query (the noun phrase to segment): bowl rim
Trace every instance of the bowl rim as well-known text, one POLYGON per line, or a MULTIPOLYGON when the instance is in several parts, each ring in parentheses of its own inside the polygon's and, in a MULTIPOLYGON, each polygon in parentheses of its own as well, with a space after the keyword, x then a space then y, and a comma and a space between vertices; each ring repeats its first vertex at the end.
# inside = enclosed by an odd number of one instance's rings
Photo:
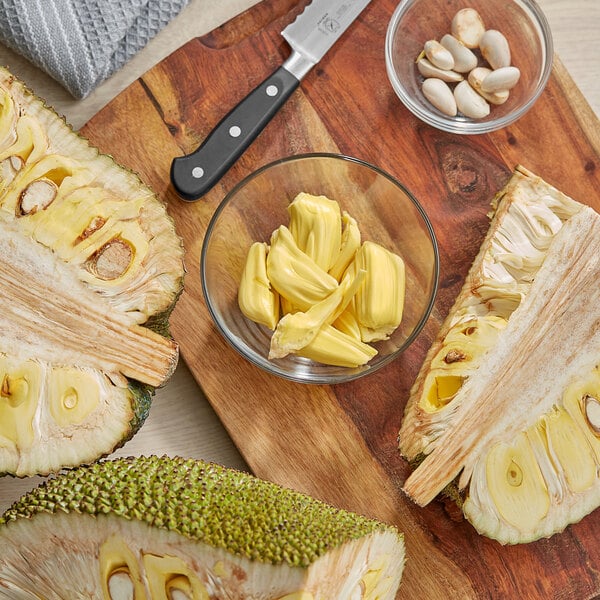
POLYGON ((200 275, 202 291, 205 303, 213 322, 226 342, 244 358, 264 371, 298 383, 311 384, 335 384, 349 382, 375 372, 393 361, 407 349, 421 332, 430 316, 436 301, 439 287, 440 267, 439 247, 432 223, 423 207, 413 194, 396 178, 382 169, 365 160, 340 153, 324 152, 307 152, 276 159, 261 166, 244 177, 221 200, 210 219, 202 244, 200 260, 200 275), (375 366, 369 364, 342 372, 338 375, 325 374, 313 375, 290 373, 275 363, 256 356, 252 350, 228 330, 220 320, 212 302, 205 275, 206 258, 211 237, 219 217, 240 190, 254 179, 273 167, 290 162, 299 162, 303 160, 320 158, 351 162, 367 168, 382 176, 399 188, 412 203, 423 221, 431 243, 433 254, 432 287, 425 310, 410 334, 399 348, 379 361, 375 366))
POLYGON ((519 108, 502 117, 486 121, 468 120, 458 120, 433 111, 427 111, 414 101, 402 84, 395 71, 392 49, 396 31, 405 12, 419 0, 401 0, 392 14, 386 31, 385 44, 385 61, 387 75, 392 87, 403 104, 416 116, 424 122, 438 129, 451 133, 471 135, 489 133, 510 125, 527 113, 537 100, 545 88, 552 72, 554 60, 554 49, 552 33, 548 20, 536 0, 513 0, 516 4, 524 6, 537 22, 541 35, 542 46, 545 53, 545 59, 539 80, 532 96, 519 108))

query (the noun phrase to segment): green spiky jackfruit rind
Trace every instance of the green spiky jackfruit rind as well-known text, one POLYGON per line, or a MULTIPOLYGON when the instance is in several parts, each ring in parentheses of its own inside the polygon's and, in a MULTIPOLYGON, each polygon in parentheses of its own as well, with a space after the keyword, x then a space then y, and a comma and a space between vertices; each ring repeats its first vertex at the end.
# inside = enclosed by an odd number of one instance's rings
POLYGON ((92 465, 65 472, 47 481, 12 505, 0 518, 0 526, 21 518, 30 518, 39 513, 73 512, 94 515, 104 514, 126 519, 142 521, 151 526, 175 532, 190 539, 223 549, 232 554, 271 564, 306 568, 321 556, 345 543, 377 532, 389 530, 402 537, 393 526, 334 507, 303 494, 257 478, 246 473, 199 460, 150 456, 101 461, 92 465))
POLYGON ((131 438, 141 428, 149 413, 155 391, 155 388, 137 381, 129 380, 129 390, 132 395, 132 401, 133 417, 130 422, 131 436, 123 441, 123 444, 131 438))

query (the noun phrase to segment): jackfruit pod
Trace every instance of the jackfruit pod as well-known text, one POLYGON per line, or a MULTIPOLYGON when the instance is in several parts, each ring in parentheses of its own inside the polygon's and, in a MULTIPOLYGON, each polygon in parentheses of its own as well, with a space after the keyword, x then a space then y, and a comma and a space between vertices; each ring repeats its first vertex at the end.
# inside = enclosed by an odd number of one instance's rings
POLYGON ((9 146, 14 143, 15 137, 15 126, 17 118, 17 112, 14 101, 10 92, 4 86, 0 86, 0 150, 9 146))
POLYGON ((143 553, 143 564, 152 600, 210 600, 209 594, 197 575, 179 556, 161 556, 149 553, 143 553))
POLYGON ((274 231, 271 237, 270 249, 267 255, 267 275, 272 286, 279 294, 301 310, 306 310, 314 304, 322 300, 337 288, 338 282, 330 275, 315 263, 313 259, 299 249, 287 227, 283 225, 274 231))
POLYGON ((113 533, 107 537, 101 546, 98 555, 101 588, 104 598, 118 598, 120 594, 125 597, 140 598, 145 598, 145 587, 135 554, 127 545, 121 537, 113 533))
POLYGON ((365 241, 356 253, 354 260, 349 269, 366 271, 366 277, 364 283, 359 289, 353 301, 353 310, 361 331, 361 338, 363 342, 370 342, 387 339, 399 325, 402 319, 405 290, 405 269, 403 259, 375 242, 365 241))
POLYGON ((0 150, 0 161, 12 156, 18 157, 24 163, 29 162, 33 163, 40 159, 48 150, 48 139, 38 120, 32 116, 27 114, 20 117, 17 121, 15 127, 15 141, 2 150, 0 150))
POLYGON ((48 140, 39 123, 38 120, 28 115, 23 115, 18 120, 16 124, 16 138, 13 144, 9 145, 6 149, 0 152, 0 193, 13 181, 17 174, 23 167, 28 162, 32 163, 40 159, 43 154, 48 151, 48 140))
POLYGON ((56 154, 50 154, 43 157, 37 162, 28 164, 20 170, 6 190, 0 206, 3 210, 19 217, 29 215, 47 209, 58 197, 63 196, 83 185, 87 185, 93 178, 92 174, 85 166, 74 159, 56 154))
MULTIPOLYGON (((506 530, 512 527, 526 535, 534 535, 532 524, 537 524, 548 515, 550 507, 550 494, 533 449, 528 432, 521 432, 514 440, 498 442, 490 450, 482 464, 485 472, 477 475, 476 479, 485 483, 478 490, 479 494, 471 490, 464 507, 465 514, 471 514, 471 504, 475 499, 486 504, 494 515, 486 518, 491 521, 495 517, 499 523, 506 522, 506 530)), ((480 530, 483 525, 475 521, 474 526, 480 530)), ((500 533, 503 527, 497 527, 500 533)))
POLYGON ((347 268, 354 258, 357 250, 360 248, 361 240, 361 234, 356 220, 345 211, 342 212, 342 224, 343 226, 340 251, 336 260, 328 272, 339 281, 340 281, 347 268))
POLYGON ((547 413, 539 420, 538 425, 545 437, 547 452, 558 474, 563 488, 575 493, 585 492, 596 482, 598 465, 596 465, 593 451, 585 437, 585 433, 563 407, 554 406, 551 411, 547 413))
POLYGON ((238 301, 240 308, 245 316, 254 321, 262 324, 273 330, 276 326, 279 319, 279 298, 277 293, 272 290, 267 274, 266 264, 268 248, 266 243, 254 242, 249 250, 238 290, 238 301))
POLYGON ((49 411, 54 422, 66 431, 71 425, 78 425, 84 422, 92 412, 96 410, 100 403, 102 389, 97 382, 97 374, 85 369, 70 367, 55 366, 49 370, 47 384, 49 392, 49 411))
POLYGON ((338 203, 324 196, 316 196, 303 192, 298 194, 288 207, 290 219, 289 224, 289 229, 299 249, 313 259, 318 266, 327 272, 336 261, 340 252, 342 227, 340 209, 338 203))
POLYGON ((443 341, 439 350, 431 360, 431 366, 426 378, 418 404, 426 413, 436 412, 444 408, 453 400, 467 378, 477 368, 480 358, 486 350, 495 344, 500 332, 506 325, 507 321, 503 318, 492 315, 481 316, 469 316, 457 322, 449 331, 443 341))
POLYGON ((600 366, 594 369, 588 376, 570 386, 565 390, 563 403, 564 407, 583 432, 588 443, 594 452, 596 462, 600 465, 600 366))
POLYGON ((378 353, 375 348, 344 332, 331 325, 327 325, 321 328, 313 339, 306 345, 297 351, 298 355, 323 364, 352 368, 364 365, 378 353))
POLYGON ((501 317, 506 320, 516 311, 523 299, 528 293, 530 286, 528 283, 516 283, 512 282, 508 284, 486 278, 476 286, 472 290, 473 297, 467 301, 467 306, 479 315, 493 314, 501 317))
POLYGON ((10 452, 13 448, 24 449, 29 448, 34 440, 34 417, 38 407, 39 396, 43 381, 43 368, 33 360, 20 361, 0 354, 0 447, 10 452))
POLYGON ((359 271, 355 274, 348 273, 337 288, 326 298, 312 306, 305 312, 300 311, 287 314, 279 321, 271 338, 269 358, 281 358, 291 353, 296 352, 311 342, 318 333, 320 329, 336 320, 347 306, 363 283, 366 275, 364 271, 359 271))
POLYGON ((361 331, 355 315, 352 309, 351 302, 346 308, 335 320, 332 324, 335 328, 359 341, 361 340, 361 331))
POLYGON ((282 296, 278 294, 280 302, 280 314, 283 315, 296 312, 300 309, 293 304, 293 303, 282 296))

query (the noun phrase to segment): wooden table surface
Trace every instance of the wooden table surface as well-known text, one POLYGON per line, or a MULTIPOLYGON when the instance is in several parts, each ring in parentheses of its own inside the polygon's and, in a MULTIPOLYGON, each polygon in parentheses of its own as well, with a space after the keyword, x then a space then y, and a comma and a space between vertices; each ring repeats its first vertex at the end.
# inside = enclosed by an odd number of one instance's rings
MULTIPOLYGON (((82 126, 104 105, 152 66, 190 39, 208 32, 235 15, 255 4, 256 0, 192 0, 187 8, 120 71, 94 91, 87 99, 76 101, 53 80, 18 56, 0 45, 0 64, 7 66, 69 121, 76 128, 82 126)), ((113 456, 137 455, 155 453, 202 458, 240 469, 248 468, 183 361, 168 384, 157 392, 149 417, 139 433, 113 456)), ((600 0, 538 0, 550 23, 554 38, 555 50, 596 114, 600 116, 600 80, 598 76, 600 60, 600 0)), ((22 479, 0 478, 0 512, 6 508, 23 493, 39 483, 41 478, 22 479)))

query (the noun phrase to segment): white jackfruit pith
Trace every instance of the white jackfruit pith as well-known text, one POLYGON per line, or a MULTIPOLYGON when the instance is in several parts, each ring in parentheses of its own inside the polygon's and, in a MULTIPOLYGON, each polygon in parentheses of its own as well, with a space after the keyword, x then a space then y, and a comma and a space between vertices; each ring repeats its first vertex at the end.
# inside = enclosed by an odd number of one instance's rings
POLYGON ((0 316, 0 472, 21 476, 43 474, 92 461, 116 448, 133 435, 146 417, 153 389, 165 382, 176 366, 178 348, 168 334, 168 316, 181 290, 184 270, 182 244, 162 203, 133 173, 126 171, 71 130, 67 124, 7 71, 0 68, 0 298, 3 306, 0 316))
POLYGON ((404 563, 404 537, 393 527, 331 506, 294 491, 258 479, 247 474, 198 460, 164 457, 108 460, 58 475, 20 499, 0 519, 0 599, 21 598, 119 600, 200 600, 233 598, 248 600, 393 600, 399 587, 404 563))
POLYGON ((445 489, 456 498, 468 520, 483 534, 505 543, 526 542, 557 533, 600 506, 600 373, 600 216, 592 209, 574 201, 520 166, 494 202, 496 211, 489 230, 458 297, 427 356, 412 389, 399 435, 400 451, 416 467, 403 488, 418 504, 424 505, 445 489))

